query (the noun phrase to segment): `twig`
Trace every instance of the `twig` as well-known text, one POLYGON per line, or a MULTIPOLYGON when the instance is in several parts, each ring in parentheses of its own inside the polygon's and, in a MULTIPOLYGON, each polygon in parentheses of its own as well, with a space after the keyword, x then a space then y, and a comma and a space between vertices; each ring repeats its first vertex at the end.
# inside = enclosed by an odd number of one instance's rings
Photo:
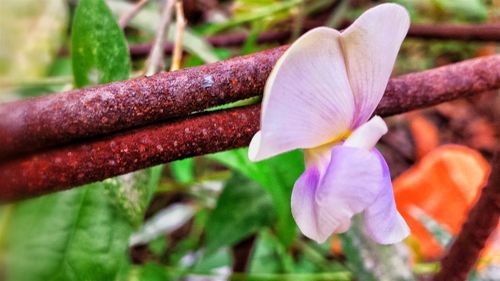
POLYGON ((433 278, 434 281, 462 281, 467 279, 467 275, 476 262, 481 251, 484 247, 488 238, 498 225, 500 214, 500 154, 498 150, 493 161, 492 170, 488 184, 482 191, 478 201, 472 208, 468 214, 466 222, 462 225, 462 229, 441 262, 441 269, 433 278))
POLYGON ((175 0, 167 0, 163 7, 160 22, 150 54, 146 62, 145 75, 149 76, 159 72, 164 69, 164 53, 163 48, 168 33, 168 29, 171 21, 173 8, 175 0))
POLYGON ((176 0, 176 32, 174 49, 170 71, 172 71, 180 69, 182 57, 182 52, 183 50, 182 45, 182 40, 183 34, 186 24, 186 20, 184 16, 183 5, 182 1, 176 0))
MULTIPOLYGON (((500 42, 500 24, 477 24, 467 25, 463 24, 447 25, 413 24, 410 28, 408 35, 409 38, 424 39, 449 40, 476 41, 485 41, 500 42)), ((207 37, 206 40, 215 47, 232 47, 244 45, 248 37, 248 33, 235 33, 231 33, 207 37)), ((274 31, 267 31, 260 34, 257 39, 257 43, 270 43, 274 42, 281 43, 286 42, 291 36, 291 30, 276 30, 274 31)), ((151 48, 151 44, 130 45, 130 52, 133 58, 138 58, 146 56, 151 48)), ((303 32, 319 26, 325 25, 324 21, 309 20, 304 22, 303 32)), ((173 44, 167 42, 164 46, 164 53, 170 53, 173 51, 173 44)), ((347 27, 350 22, 344 21, 340 27, 347 27)))
MULTIPOLYGON (((1 200, 9 201, 57 191, 118 175, 158 164, 185 158, 239 147, 246 146, 259 127, 260 105, 253 105, 242 108, 197 115, 193 117, 124 132, 98 139, 42 152, 8 161, 0 164, 0 180, 1 200)), ((375 113, 384 116, 392 115, 485 91, 491 89, 500 88, 500 55, 466 61, 422 72, 401 76, 390 80, 384 96, 375 113)), ((253 79, 263 79, 258 85, 252 79, 253 89, 261 89, 268 74, 255 71, 253 79)), ((179 76, 183 82, 181 89, 186 93, 187 89, 192 90, 189 76, 179 76)), ((242 92, 249 90, 248 84, 235 82, 235 88, 242 92)), ((143 108, 149 110, 148 99, 143 97, 140 101, 143 108)), ((101 100, 95 101, 103 107, 114 106, 101 100)), ((127 116, 135 115, 134 111, 127 111, 127 116)), ((228 64, 225 69, 231 69, 235 64, 228 64)), ((225 84, 215 84, 211 87, 221 87, 225 84)), ((185 70, 167 73, 173 75, 185 70)), ((240 93, 229 86, 237 96, 240 93)), ((25 137, 14 139, 22 142, 25 137)), ((242 78, 236 74, 233 79, 242 78)), ((17 119, 11 119, 14 124, 17 119)), ((125 88, 118 88, 123 92, 125 88)))
POLYGON ((147 4, 149 0, 139 0, 132 8, 129 12, 125 13, 119 20, 119 25, 121 29, 124 29, 128 24, 131 19, 134 18, 137 13, 147 4))

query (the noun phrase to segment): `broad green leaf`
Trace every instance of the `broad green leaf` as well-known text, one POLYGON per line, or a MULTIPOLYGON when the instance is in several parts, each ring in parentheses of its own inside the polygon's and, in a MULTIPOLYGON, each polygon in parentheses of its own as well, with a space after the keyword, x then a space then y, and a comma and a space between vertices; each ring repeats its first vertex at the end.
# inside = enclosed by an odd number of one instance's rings
POLYGON ((211 253, 223 246, 232 245, 256 232, 261 228, 272 224, 275 218, 275 214, 269 194, 264 191, 257 183, 237 174, 234 175, 227 183, 217 202, 216 207, 209 216, 206 225, 206 240, 207 252, 211 253))
POLYGON ((7 281, 84 280, 113 280, 120 268, 126 260, 127 242, 132 229, 127 220, 113 204, 108 196, 102 183, 96 183, 70 190, 45 196, 19 203, 13 207, 7 237, 7 281))
POLYGON ((138 226, 142 223, 145 211, 158 185, 163 168, 161 165, 152 168, 139 171, 113 178, 108 179, 104 181, 106 187, 112 196, 116 205, 125 215, 133 226, 138 226))
POLYGON ((12 82, 12 80, 28 80, 42 77, 47 74, 48 69, 64 41, 65 38, 69 15, 67 4, 65 0, 48 0, 44 1, 32 0, 2 0, 0 4, 0 77, 7 78, 12 82))
POLYGON ((296 180, 304 170, 303 155, 300 151, 294 151, 277 156, 270 159, 254 163, 248 160, 248 149, 245 148, 213 154, 208 157, 240 172, 244 175, 260 184, 272 197, 273 205, 276 210, 278 219, 277 226, 278 235, 281 241, 286 245, 290 245, 296 236, 296 225, 291 214, 291 207, 290 202, 292 189, 296 180))
MULTIPOLYGON (((185 28, 183 34, 182 47, 188 52, 197 56, 207 63, 211 63, 220 60, 212 46, 204 39, 189 28, 185 28)), ((132 26, 147 32, 154 34, 160 22, 160 15, 158 12, 146 9, 142 9, 129 23, 132 26)), ((119 16, 130 11, 133 7, 133 4, 122 1, 112 0, 108 0, 107 2, 115 15, 119 16)), ((168 41, 171 42, 174 40, 176 32, 175 25, 170 25, 168 33, 168 41)))
POLYGON ((382 245, 378 244, 372 240, 364 233, 362 219, 359 214, 352 219, 352 223, 350 229, 345 233, 341 235, 343 251, 347 259, 347 263, 357 280, 364 280, 368 281, 372 280, 387 281, 399 280, 410 281, 415 280, 409 262, 409 249, 402 243, 391 245, 382 245))
POLYGON ((287 252, 279 241, 267 230, 262 230, 259 234, 252 252, 250 260, 250 266, 249 273, 285 273, 294 271, 294 266, 292 257, 287 252))
POLYGON ((185 184, 189 183, 194 181, 194 159, 192 158, 188 158, 186 159, 180 160, 170 163, 170 168, 172 175, 177 182, 185 184))
POLYGON ((71 47, 74 82, 77 87, 95 84, 100 84, 118 80, 124 80, 128 78, 130 69, 130 58, 128 54, 128 48, 124 36, 111 12, 108 8, 103 0, 81 0, 76 9, 72 28, 71 47))
POLYGON ((137 279, 133 278, 132 277, 130 281, 134 280, 141 281, 167 281, 172 279, 167 275, 166 271, 166 268, 165 268, 160 265, 156 263, 149 262, 144 265, 140 267, 138 277, 137 279))

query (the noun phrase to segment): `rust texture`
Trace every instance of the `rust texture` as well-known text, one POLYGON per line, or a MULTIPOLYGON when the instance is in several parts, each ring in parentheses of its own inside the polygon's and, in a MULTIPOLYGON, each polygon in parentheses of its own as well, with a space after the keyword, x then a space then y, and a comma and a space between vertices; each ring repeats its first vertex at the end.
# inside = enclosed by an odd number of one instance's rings
POLYGON ((285 46, 212 64, 170 72, 165 72, 148 77, 144 77, 56 94, 0 105, 0 159, 4 159, 50 146, 54 146, 135 127, 175 117, 184 116, 196 111, 262 94, 264 84, 274 64, 287 47, 285 46))
MULTIPOLYGON (((25 153, 115 132, 161 121, 170 118, 182 116, 214 106, 262 94, 265 82, 274 64, 287 47, 285 46, 251 55, 228 60, 221 62, 188 69, 119 82, 0 105, 0 160, 25 153)), ((381 109, 382 114, 394 114, 407 111, 409 106, 416 108, 435 104, 469 94, 500 88, 500 54, 466 61, 430 70, 402 76, 391 80, 386 90, 385 102, 388 106, 381 109)))
MULTIPOLYGON (((0 164, 0 180, 1 200, 8 201, 25 198, 56 191, 126 173, 157 164, 193 156, 245 146, 259 127, 260 105, 254 105, 242 108, 192 116, 192 117, 132 130, 105 137, 76 144, 10 160, 0 164)), ((496 55, 467 61, 426 71, 402 76, 390 80, 387 90, 375 113, 384 116, 392 115, 485 91, 500 88, 500 55, 496 55)))
MULTIPOLYGON (((500 24, 478 24, 474 25, 458 24, 444 24, 440 25, 420 24, 412 24, 408 33, 408 37, 423 39, 458 40, 483 41, 500 42, 500 24)), ((246 41, 249 33, 239 32, 235 33, 224 34, 207 37, 206 41, 215 47, 234 47, 243 45, 246 41)), ((257 37, 257 43, 261 43, 284 42, 291 38, 291 30, 272 30, 263 32, 257 37)), ((130 53, 134 58, 146 57, 149 53, 151 49, 151 44, 138 44, 130 46, 130 53)), ((314 20, 307 20, 304 24, 303 32, 316 27, 324 25, 324 21, 314 20)), ((167 43, 164 47, 165 53, 171 53, 173 49, 173 43, 167 43)), ((346 21, 342 23, 341 28, 345 28, 352 22, 346 21)))
POLYGON ((453 64, 448 65, 425 71, 408 74, 391 79, 385 91, 384 99, 378 109, 379 115, 391 115, 401 113, 409 110, 433 105, 472 94, 500 88, 500 55, 495 55, 468 60, 453 64))
POLYGON ((133 130, 80 144, 76 144, 17 159, 0 165, 0 188, 1 192, 0 201, 8 201, 40 195, 99 180, 166 162, 187 157, 245 146, 258 129, 260 114, 259 105, 254 105, 242 108, 219 112, 198 115, 191 118, 186 118, 159 125, 152 125, 145 128, 133 130))
POLYGON ((488 238, 498 225, 500 214, 500 153, 497 152, 493 161, 492 170, 488 185, 483 189, 477 202, 469 212, 466 220, 460 232, 445 256, 441 261, 441 269, 433 278, 434 281, 465 281, 469 272, 477 261, 481 251, 484 247, 488 238))

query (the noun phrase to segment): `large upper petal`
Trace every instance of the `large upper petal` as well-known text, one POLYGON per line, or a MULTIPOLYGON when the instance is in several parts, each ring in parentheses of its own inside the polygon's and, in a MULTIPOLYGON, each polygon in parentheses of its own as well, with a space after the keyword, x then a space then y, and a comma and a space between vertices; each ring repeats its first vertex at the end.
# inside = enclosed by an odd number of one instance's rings
POLYGON ((385 160, 378 150, 373 150, 376 155, 383 170, 382 187, 374 202, 368 207, 366 209, 364 213, 364 220, 365 228, 369 236, 375 241, 382 244, 391 244, 401 241, 409 235, 409 228, 404 220, 396 208, 391 180, 388 166, 385 160))
POLYGON ((332 148, 330 164, 322 171, 315 165, 309 165, 304 173, 295 184, 292 194, 292 213, 301 231, 308 237, 319 242, 323 242, 333 233, 345 232, 349 228, 352 215, 359 213, 372 204, 379 194, 382 187, 383 172, 377 154, 365 149, 338 145, 332 148))
POLYGON ((364 13, 349 27, 341 33, 341 42, 351 88, 354 95, 355 105, 355 114, 353 127, 357 127, 369 119, 381 99, 383 95, 401 44, 409 28, 410 22, 407 11, 401 6, 396 4, 383 4, 370 9, 364 13))
POLYGON ((310 31, 298 39, 285 53, 276 64, 266 84, 262 105, 261 126, 261 131, 254 136, 250 145, 249 156, 250 160, 259 160, 276 155, 283 152, 299 148, 311 148, 329 142, 338 137, 351 127, 354 110, 354 100, 348 81, 344 59, 339 39, 340 33, 333 29, 321 27, 310 31))

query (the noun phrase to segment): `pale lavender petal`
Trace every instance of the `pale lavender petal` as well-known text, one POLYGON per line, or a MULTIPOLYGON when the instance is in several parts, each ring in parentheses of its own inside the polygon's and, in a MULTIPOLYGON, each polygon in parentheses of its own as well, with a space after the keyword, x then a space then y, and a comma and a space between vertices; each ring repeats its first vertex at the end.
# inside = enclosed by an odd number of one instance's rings
POLYGON ((297 223, 302 232, 308 237, 322 243, 332 234, 346 231, 350 225, 351 217, 361 212, 367 207, 373 203, 380 190, 382 178, 382 169, 378 157, 373 153, 365 149, 336 145, 331 152, 331 161, 323 173, 317 168, 311 165, 295 185, 292 197, 292 212, 297 223))
POLYGON ((354 98, 350 88, 343 56, 339 40, 340 33, 333 29, 322 27, 311 30, 301 37, 287 50, 274 67, 265 87, 262 105, 261 128, 260 134, 256 135, 250 145, 249 156, 250 160, 261 160, 278 154, 287 151, 300 148, 312 148, 332 141, 349 130, 352 123, 354 108, 354 98))
POLYGON ((316 218, 317 216, 316 211, 315 196, 316 190, 320 180, 320 172, 316 167, 311 167, 306 169, 296 182, 292 191, 291 206, 293 216, 302 233, 306 236, 314 240, 319 241, 324 238, 318 235, 319 231, 316 218))
POLYGON ((363 124, 353 131, 349 137, 345 141, 343 145, 353 147, 364 148, 368 150, 372 149, 383 135, 387 133, 388 129, 386 124, 380 116, 374 116, 367 122, 363 124))
POLYGON ((373 152, 377 157, 383 169, 382 187, 380 192, 373 203, 364 212, 364 222, 366 230, 369 236, 375 241, 382 244, 390 244, 402 241, 405 238, 409 235, 410 231, 406 223, 396 208, 388 165, 383 157, 378 150, 374 149, 373 152))
POLYGON ((354 95, 356 112, 353 124, 353 128, 358 126, 367 121, 374 111, 382 97, 392 70, 395 60, 401 44, 408 30, 410 23, 408 13, 402 6, 395 4, 383 4, 370 9, 364 13, 348 28, 342 32, 341 41, 346 62, 350 85, 354 95))

